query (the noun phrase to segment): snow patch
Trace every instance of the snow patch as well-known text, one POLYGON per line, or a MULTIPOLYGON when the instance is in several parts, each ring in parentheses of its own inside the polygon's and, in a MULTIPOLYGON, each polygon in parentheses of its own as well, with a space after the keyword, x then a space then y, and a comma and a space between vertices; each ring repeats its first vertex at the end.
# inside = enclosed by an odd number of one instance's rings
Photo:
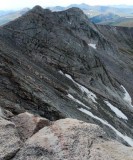
POLYGON ((67 96, 74 101, 80 104, 88 109, 90 109, 90 108, 77 99, 75 98, 70 94, 67 95, 67 96))
POLYGON ((60 69, 59 73, 63 75, 64 75, 74 83, 77 85, 82 92, 82 93, 86 93, 88 98, 90 99, 95 103, 96 103, 98 102, 94 99, 97 99, 97 97, 94 93, 90 91, 85 87, 76 82, 71 76, 72 75, 64 74, 60 69))
POLYGON ((59 73, 63 75, 65 74, 60 70, 59 69, 59 73))
POLYGON ((64 74, 65 76, 71 80, 76 84, 77 84, 73 79, 71 76, 72 75, 64 74))
POLYGON ((125 114, 122 113, 119 109, 114 106, 109 102, 108 101, 104 101, 110 108, 118 117, 123 119, 128 120, 128 119, 125 114))
POLYGON ((87 94, 88 98, 92 99, 93 102, 96 103, 98 102, 94 99, 97 99, 96 95, 83 86, 79 84, 78 85, 82 92, 87 94))
POLYGON ((124 95, 124 99, 132 108, 133 106, 132 105, 132 101, 131 97, 127 91, 124 87, 124 86, 121 85, 121 86, 123 89, 125 93, 124 95))
POLYGON ((121 133, 106 121, 96 116, 89 111, 85 109, 81 108, 79 110, 84 113, 99 121, 105 125, 109 127, 114 131, 115 131, 115 133, 125 141, 131 146, 133 146, 133 139, 132 139, 129 137, 125 135, 124 135, 121 133))
POLYGON ((65 75, 66 77, 73 81, 73 83, 74 83, 79 87, 82 92, 82 93, 86 93, 88 98, 90 99, 95 103, 96 103, 98 102, 94 99, 97 99, 96 95, 90 91, 85 87, 81 85, 75 81, 74 80, 70 75, 66 74, 65 75))
POLYGON ((95 49, 97 49, 96 44, 92 43, 88 44, 88 45, 95 49))

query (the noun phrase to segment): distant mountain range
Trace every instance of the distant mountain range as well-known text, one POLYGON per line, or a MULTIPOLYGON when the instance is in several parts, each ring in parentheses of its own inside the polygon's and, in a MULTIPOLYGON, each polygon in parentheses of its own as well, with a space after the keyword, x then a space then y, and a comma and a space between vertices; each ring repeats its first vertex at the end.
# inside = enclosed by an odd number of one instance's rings
POLYGON ((0 10, 0 16, 2 16, 6 14, 13 12, 11 11, 6 11, 0 10))
POLYGON ((102 14, 95 16, 90 19, 92 23, 93 22, 99 24, 107 24, 111 23, 120 19, 124 19, 123 18, 115 14, 111 13, 106 13, 108 14, 102 14))
POLYGON ((9 22, 10 21, 11 21, 21 16, 25 13, 31 9, 28 8, 24 8, 24 9, 17 11, 0 11, 0 25, 3 25, 9 22))
MULTIPOLYGON (((56 12, 59 11, 63 11, 73 7, 81 8, 88 17, 91 21, 92 22, 99 24, 106 25, 120 26, 133 27, 133 6, 124 5, 108 6, 91 6, 84 3, 80 4, 72 4, 66 7, 59 6, 51 7, 46 8, 56 12)), ((25 13, 31 9, 28 8, 23 9, 18 11, 0 11, 0 25, 3 25, 21 16, 25 13)))
POLYGON ((95 16, 91 18, 90 19, 91 22, 102 25, 107 25, 118 26, 129 27, 133 27, 133 18, 121 17, 115 14, 111 13, 106 13, 108 14, 102 14, 95 16))
POLYGON ((66 7, 57 6, 53 7, 49 7, 50 10, 55 11, 60 11, 68 9, 73 7, 77 7, 83 10, 85 14, 86 13, 89 17, 91 17, 102 14, 111 13, 121 16, 125 17, 130 16, 128 17, 133 17, 133 6, 126 6, 124 7, 123 5, 113 6, 91 6, 84 3, 80 4, 73 4, 66 7))
POLYGON ((70 5, 67 7, 62 7, 58 6, 54 7, 49 7, 50 10, 55 11, 62 11, 73 7, 77 7, 83 10, 86 15, 90 18, 91 22, 98 24, 105 25, 121 26, 128 27, 133 27, 133 6, 124 5, 108 6, 91 6, 83 3, 81 4, 74 4, 70 5))

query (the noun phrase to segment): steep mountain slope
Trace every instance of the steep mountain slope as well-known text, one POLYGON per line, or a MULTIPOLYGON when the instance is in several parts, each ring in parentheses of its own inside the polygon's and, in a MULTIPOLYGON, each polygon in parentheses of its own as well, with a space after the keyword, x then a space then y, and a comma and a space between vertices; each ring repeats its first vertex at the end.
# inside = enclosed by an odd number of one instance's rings
POLYGON ((125 142, 129 145, 133 145, 133 128, 132 126, 133 110, 130 97, 124 87, 128 88, 129 92, 132 96, 132 82, 131 82, 133 71, 127 66, 132 64, 132 55, 126 56, 118 50, 118 47, 123 47, 128 50, 130 46, 127 41, 130 36, 125 30, 121 30, 117 35, 111 28, 112 40, 109 39, 109 33, 104 33, 105 30, 108 30, 108 27, 97 26, 89 22, 87 17, 80 9, 76 8, 69 9, 61 12, 52 12, 47 9, 45 10, 38 6, 36 6, 30 11, 16 20, 0 28, 0 85, 0 98, 1 96, 0 103, 2 109, 7 109, 14 114, 22 113, 26 110, 38 114, 51 120, 56 120, 61 118, 70 117, 89 122, 99 124, 107 133, 110 137, 115 138, 120 141, 125 142), (122 79, 123 72, 119 74, 121 67, 126 67, 126 76, 122 79), (124 33, 126 34, 122 35, 123 41, 119 41, 120 35, 124 33), (127 82, 130 82, 128 86, 127 82))
POLYGON ((133 81, 132 82, 133 74, 133 70, 132 66, 133 64, 132 57, 133 59, 132 50, 133 52, 132 44, 133 40, 132 37, 133 33, 133 29, 132 28, 120 27, 101 26, 100 26, 101 25, 97 26, 97 28, 102 35, 111 43, 113 47, 112 51, 108 51, 107 47, 105 48, 103 52, 107 54, 101 54, 101 60, 103 56, 104 62, 106 65, 106 66, 117 80, 127 88, 131 96, 133 97, 133 91, 132 93, 133 87, 132 89, 133 81), (107 57, 110 56, 110 58, 107 57))

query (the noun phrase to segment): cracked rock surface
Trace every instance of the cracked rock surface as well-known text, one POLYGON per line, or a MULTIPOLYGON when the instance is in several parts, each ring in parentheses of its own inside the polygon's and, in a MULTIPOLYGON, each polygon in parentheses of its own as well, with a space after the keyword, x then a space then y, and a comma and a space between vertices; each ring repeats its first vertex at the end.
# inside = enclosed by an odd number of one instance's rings
POLYGON ((92 124, 85 123, 85 122, 72 119, 66 119, 62 120, 59 120, 53 123, 53 125, 44 128, 27 140, 23 147, 17 154, 13 159, 14 160, 25 160, 23 159, 32 160, 43 160, 41 159, 50 160, 89 160, 87 159, 94 160, 132 160, 133 152, 133 148, 127 147, 115 141, 110 141, 107 137, 105 133, 99 126, 92 124))

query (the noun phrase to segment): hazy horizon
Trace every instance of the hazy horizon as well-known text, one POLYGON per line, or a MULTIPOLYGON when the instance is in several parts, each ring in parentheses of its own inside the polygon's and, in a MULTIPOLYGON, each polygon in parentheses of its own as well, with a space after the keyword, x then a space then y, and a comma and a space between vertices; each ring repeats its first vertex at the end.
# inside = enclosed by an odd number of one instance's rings
POLYGON ((79 1, 75 0, 71 1, 71 0, 64 1, 60 0, 55 0, 57 1, 51 0, 52 1, 48 0, 19 0, 20 1, 16 0, 0 0, 0 10, 15 10, 25 8, 31 8, 35 6, 35 5, 39 5, 45 8, 45 7, 60 6, 67 6, 71 4, 79 4, 84 3, 90 5, 105 5, 105 6, 107 5, 133 5, 133 1, 129 0, 126 1, 126 4, 125 4, 125 0, 107 0, 109 1, 105 0, 98 0, 100 1, 94 0, 89 0, 89 3, 88 0, 77 0, 79 1))

